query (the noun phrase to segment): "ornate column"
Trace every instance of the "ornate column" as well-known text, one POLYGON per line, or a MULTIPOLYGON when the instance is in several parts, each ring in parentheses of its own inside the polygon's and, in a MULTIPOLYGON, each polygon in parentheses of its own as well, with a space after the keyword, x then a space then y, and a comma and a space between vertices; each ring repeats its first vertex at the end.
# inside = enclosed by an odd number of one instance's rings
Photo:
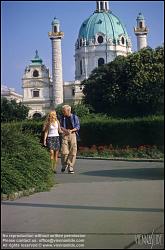
POLYGON ((63 39, 64 33, 60 31, 60 23, 58 19, 54 18, 53 22, 52 23, 52 32, 49 32, 48 35, 52 42, 52 69, 53 87, 53 103, 55 107, 60 104, 63 103, 63 86, 62 67, 62 60, 61 41, 62 37, 63 39))

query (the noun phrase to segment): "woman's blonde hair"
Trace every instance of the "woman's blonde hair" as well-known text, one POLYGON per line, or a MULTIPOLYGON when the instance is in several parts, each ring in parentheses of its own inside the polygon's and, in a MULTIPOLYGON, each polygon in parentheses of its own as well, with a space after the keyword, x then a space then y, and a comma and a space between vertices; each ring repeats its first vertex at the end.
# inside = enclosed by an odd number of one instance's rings
POLYGON ((44 123, 43 130, 45 130, 43 131, 48 130, 49 126, 57 121, 58 121, 56 112, 54 109, 52 112, 51 110, 48 114, 44 123))

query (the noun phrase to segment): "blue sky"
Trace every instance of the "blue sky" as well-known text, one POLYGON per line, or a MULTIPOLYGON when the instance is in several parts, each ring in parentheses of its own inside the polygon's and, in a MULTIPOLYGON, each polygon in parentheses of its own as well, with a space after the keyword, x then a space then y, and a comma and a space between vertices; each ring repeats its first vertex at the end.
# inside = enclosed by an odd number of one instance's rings
MULTIPOLYGON (((2 75, 1 80, 1 84, 6 85, 11 88, 15 88, 18 93, 22 94, 22 78, 25 67, 31 63, 31 59, 35 56, 35 50, 37 49, 41 58, 43 59, 43 63, 51 70, 51 42, 48 36, 48 32, 51 31, 51 23, 54 17, 56 17, 60 20, 61 30, 65 33, 62 42, 63 74, 64 81, 74 80, 75 67, 74 60, 74 47, 80 27, 83 21, 91 15, 96 8, 96 1, 1 1, 1 53, 1 69, 2 75)), ((149 29, 148 40, 148 45, 153 48, 162 45, 164 42, 164 1, 109 1, 110 8, 114 14, 118 16, 121 21, 126 27, 128 34, 131 39, 133 47, 133 51, 137 50, 136 36, 134 35, 133 28, 136 24, 136 18, 139 12, 142 12, 146 20, 146 23, 149 29)))

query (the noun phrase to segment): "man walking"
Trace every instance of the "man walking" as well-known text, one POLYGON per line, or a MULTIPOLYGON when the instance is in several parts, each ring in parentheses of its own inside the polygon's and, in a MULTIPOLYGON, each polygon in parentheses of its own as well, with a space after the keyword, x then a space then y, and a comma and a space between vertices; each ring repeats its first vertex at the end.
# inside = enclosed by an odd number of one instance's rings
POLYGON ((71 113, 71 107, 68 105, 64 105, 62 108, 62 112, 63 114, 60 120, 61 129, 64 133, 62 134, 61 151, 61 159, 62 167, 61 172, 64 172, 66 168, 68 169, 68 173, 73 174, 74 172, 74 167, 76 159, 77 149, 77 140, 78 132, 80 128, 80 124, 78 116, 75 116, 77 115, 71 113))

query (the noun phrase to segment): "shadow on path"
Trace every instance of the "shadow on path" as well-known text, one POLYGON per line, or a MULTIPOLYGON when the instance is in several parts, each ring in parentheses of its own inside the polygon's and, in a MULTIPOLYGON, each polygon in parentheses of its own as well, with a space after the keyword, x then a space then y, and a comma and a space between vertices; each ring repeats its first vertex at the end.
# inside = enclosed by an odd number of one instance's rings
POLYGON ((129 212, 164 212, 164 209, 158 208, 138 208, 116 207, 112 207, 96 206, 78 205, 53 204, 44 204, 30 203, 12 202, 13 201, 5 202, 5 201, 0 203, 3 205, 16 206, 24 207, 47 208, 62 208, 67 209, 65 208, 72 209, 79 209, 96 210, 114 211, 129 212))
POLYGON ((164 178, 164 168, 140 168, 136 169, 130 168, 132 169, 121 169, 107 170, 91 171, 80 173, 84 175, 95 176, 106 176, 117 178, 128 178, 139 179, 156 180, 163 180, 164 178))

